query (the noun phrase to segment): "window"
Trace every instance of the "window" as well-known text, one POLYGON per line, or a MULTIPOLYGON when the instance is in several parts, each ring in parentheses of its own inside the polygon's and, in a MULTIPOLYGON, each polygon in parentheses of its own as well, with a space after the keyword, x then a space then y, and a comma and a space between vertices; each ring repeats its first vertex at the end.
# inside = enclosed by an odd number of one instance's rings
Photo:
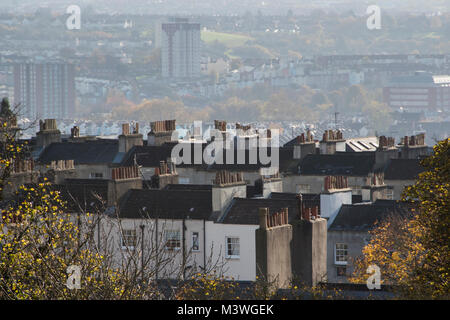
POLYGON ((165 248, 168 250, 177 250, 181 248, 181 240, 180 231, 178 230, 166 230, 165 233, 165 244, 166 242, 165 248))
POLYGON ((125 229, 123 230, 122 231, 122 248, 124 249, 128 248, 129 249, 134 249, 134 248, 136 245, 136 230, 132 229, 125 229))
POLYGON ((393 189, 387 189, 386 192, 386 199, 391 200, 395 199, 394 198, 394 193, 393 189))
POLYGON ((343 243, 336 243, 335 248, 335 264, 340 265, 347 265, 348 249, 348 245, 343 243))
POLYGON ((336 266, 337 276, 337 277, 341 277, 346 276, 346 266, 336 266))
POLYGON ((199 251, 199 233, 197 232, 193 232, 192 235, 192 251, 199 251))
POLYGON ((235 237, 227 237, 226 240, 226 258, 239 258, 240 256, 240 247, 239 238, 235 237))
POLYGON ((103 178, 103 174, 101 173, 93 172, 91 173, 90 174, 90 178, 93 179, 103 178))
POLYGON ((353 185, 349 187, 352 189, 352 194, 355 195, 361 195, 362 193, 362 189, 360 185, 353 185))

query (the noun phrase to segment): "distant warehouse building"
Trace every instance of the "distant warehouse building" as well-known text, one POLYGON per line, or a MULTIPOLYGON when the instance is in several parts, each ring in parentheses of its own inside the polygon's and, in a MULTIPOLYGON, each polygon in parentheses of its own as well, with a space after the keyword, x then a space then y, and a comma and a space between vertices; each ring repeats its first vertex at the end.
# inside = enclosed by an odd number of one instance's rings
POLYGON ((423 112, 446 111, 450 110, 450 75, 433 75, 423 72, 417 72, 412 76, 401 76, 392 78, 388 86, 383 89, 384 97, 384 101, 396 110, 402 108, 406 111, 415 112, 423 112))
POLYGON ((22 63, 14 65, 14 102, 21 105, 20 114, 31 119, 44 118, 67 119, 72 117, 75 110, 75 70, 73 65, 65 63, 22 63))
POLYGON ((161 30, 161 54, 162 76, 166 78, 190 78, 200 76, 201 67, 200 62, 200 24, 196 23, 189 23, 187 19, 180 19, 173 19, 173 22, 162 23, 161 30))

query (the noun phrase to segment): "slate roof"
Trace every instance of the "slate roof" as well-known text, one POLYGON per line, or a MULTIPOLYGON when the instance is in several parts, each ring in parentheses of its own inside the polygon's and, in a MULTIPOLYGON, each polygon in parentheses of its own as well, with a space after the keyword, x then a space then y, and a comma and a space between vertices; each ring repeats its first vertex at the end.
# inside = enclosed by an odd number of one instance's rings
POLYGON ((112 163, 118 151, 118 141, 109 139, 99 139, 97 140, 78 142, 63 142, 53 143, 43 150, 39 157, 38 161, 45 164, 49 164, 51 161, 62 160, 74 160, 75 165, 80 164, 89 164, 112 163))
POLYGON ((161 161, 167 161, 167 159, 171 157, 171 152, 173 145, 169 144, 164 144, 160 146, 135 146, 130 149, 123 158, 121 162, 121 166, 129 166, 134 165, 134 159, 136 155, 136 161, 140 166, 147 167, 159 167, 161 161))
POLYGON ((343 204, 341 208, 333 222, 328 229, 330 231, 359 231, 364 232, 372 229, 377 221, 381 221, 391 215, 396 215, 405 216, 409 214, 408 206, 404 203, 394 200, 378 200, 373 203, 363 203, 347 205, 343 204))
POLYGON ((67 208, 69 212, 80 212, 80 209, 92 213, 96 213, 105 209, 105 207, 108 195, 108 180, 100 179, 67 179, 66 184, 52 185, 51 188, 60 192, 62 199, 67 202, 67 208))
MULTIPOLYGON (((310 194, 302 193, 302 197, 303 201, 307 208, 308 207, 312 207, 317 206, 319 209, 319 215, 320 213, 320 194, 310 194)), ((279 200, 283 200, 298 201, 297 198, 298 193, 277 192, 272 192, 269 196, 270 199, 279 200)))
POLYGON ((308 154, 300 163, 300 174, 305 175, 334 175, 357 176, 367 176, 371 171, 372 173, 375 162, 375 153, 369 152, 365 153, 346 153, 324 154, 308 154))
POLYGON ((284 208, 288 208, 289 216, 289 221, 291 221, 298 217, 298 209, 296 200, 277 199, 258 199, 238 198, 234 198, 230 206, 226 211, 223 216, 218 222, 226 224, 256 225, 259 225, 259 208, 269 208, 269 213, 271 214, 279 211, 284 208))
POLYGON ((419 174, 425 170, 423 166, 420 165, 420 159, 391 159, 387 167, 384 175, 386 180, 413 180, 417 179, 419 174))
POLYGON ((169 184, 164 187, 164 190, 178 190, 205 191, 211 191, 212 189, 212 185, 200 184, 169 184))
MULTIPOLYGON (((130 149, 122 159, 121 165, 128 166, 134 164, 134 158, 136 155, 136 160, 138 164, 144 167, 159 167, 159 162, 163 160, 165 161, 172 156, 172 150, 175 145, 174 143, 166 143, 160 146, 136 146, 130 149)), ((200 170, 204 170, 217 171, 221 170, 234 171, 257 171, 263 167, 270 167, 270 164, 262 164, 259 158, 259 151, 256 151, 257 158, 255 163, 250 163, 250 157, 248 149, 245 152, 244 163, 239 164, 237 160, 238 153, 235 149, 234 154, 234 159, 232 164, 226 164, 226 156, 224 151, 222 154, 223 164, 219 164, 215 163, 211 164, 207 164, 204 160, 202 155, 201 163, 195 163, 194 150, 196 144, 192 143, 191 145, 191 155, 189 163, 184 163, 177 165, 177 167, 184 168, 196 168, 200 170)), ((202 143, 202 154, 207 145, 206 143, 202 143)), ((178 156, 183 157, 183 149, 178 156)))
POLYGON ((122 198, 119 206, 121 218, 139 219, 144 218, 179 219, 208 219, 212 212, 212 192, 204 190, 152 190, 130 189, 122 198))
MULTIPOLYGON (((220 171, 218 170, 237 171, 258 171, 262 168, 266 167, 270 167, 272 165, 269 163, 267 164, 262 162, 259 153, 259 149, 254 150, 250 151, 246 149, 244 153, 244 159, 240 161, 242 163, 238 163, 238 150, 234 150, 234 155, 233 162, 227 165, 226 154, 224 150, 222 154, 223 160, 223 164, 214 163, 210 165, 207 165, 207 170, 220 171), (256 156, 255 162, 251 159, 253 151, 256 156)), ((275 148, 273 150, 269 149, 267 157, 271 157, 271 152, 278 152, 275 148)))
MULTIPOLYGON (((292 147, 296 145, 300 145, 300 142, 299 144, 297 137, 299 136, 296 136, 290 140, 283 145, 285 147, 292 147)), ((315 145, 315 141, 311 142, 307 142, 310 143, 314 143, 315 145)))

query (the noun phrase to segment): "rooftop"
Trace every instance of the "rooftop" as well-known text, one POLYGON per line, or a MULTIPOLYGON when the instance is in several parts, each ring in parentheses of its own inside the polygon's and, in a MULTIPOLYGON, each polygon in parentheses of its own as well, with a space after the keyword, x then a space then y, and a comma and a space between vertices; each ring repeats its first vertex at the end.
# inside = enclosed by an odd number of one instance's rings
POLYGON ((119 205, 121 218, 136 219, 150 218, 171 219, 181 220, 182 219, 208 219, 212 212, 211 191, 203 190, 152 190, 130 189, 123 197, 119 205))
POLYGON ((407 205, 404 203, 394 200, 378 200, 373 203, 343 204, 341 208, 333 222, 328 229, 330 231, 359 231, 364 232, 372 229, 377 221, 380 221, 386 218, 390 215, 397 215, 404 216, 408 214, 407 205))
POLYGON ((419 173, 423 172, 425 170, 423 166, 420 165, 420 159, 391 159, 388 165, 384 174, 385 180, 414 180, 418 177, 419 173))
POLYGON ((365 176, 372 172, 375 162, 375 153, 371 152, 367 153, 366 152, 362 153, 357 152, 353 153, 338 153, 332 154, 309 154, 300 162, 300 173, 303 175, 335 175, 358 176, 365 176))
POLYGON ((97 139, 97 140, 78 142, 59 142, 50 144, 40 155, 38 160, 42 163, 48 164, 52 161, 61 160, 74 160, 75 165, 80 164, 112 163, 118 151, 118 141, 109 139, 97 139))

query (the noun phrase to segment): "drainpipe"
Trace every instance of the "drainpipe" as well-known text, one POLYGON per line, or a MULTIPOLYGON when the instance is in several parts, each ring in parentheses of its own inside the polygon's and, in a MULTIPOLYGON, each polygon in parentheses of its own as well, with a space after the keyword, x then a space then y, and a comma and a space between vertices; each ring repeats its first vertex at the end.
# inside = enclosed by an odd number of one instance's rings
POLYGON ((143 224, 140 225, 141 231, 141 271, 142 283, 144 283, 144 233, 145 225, 143 224))
POLYGON ((207 220, 203 219, 203 243, 204 241, 203 250, 203 262, 204 262, 203 267, 204 271, 206 268, 206 229, 205 224, 206 226, 206 221, 207 220))
POLYGON ((183 255, 182 259, 183 277, 183 281, 185 278, 186 258, 185 253, 186 255, 186 246, 185 231, 186 227, 185 223, 185 219, 183 217, 182 224, 182 255, 183 255))

